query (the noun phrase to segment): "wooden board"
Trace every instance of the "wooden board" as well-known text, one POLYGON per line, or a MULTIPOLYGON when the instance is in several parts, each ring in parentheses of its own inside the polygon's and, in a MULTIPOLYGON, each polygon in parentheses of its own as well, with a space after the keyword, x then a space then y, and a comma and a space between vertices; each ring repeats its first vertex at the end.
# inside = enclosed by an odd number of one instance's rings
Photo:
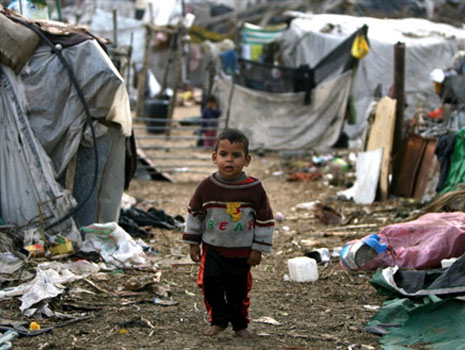
POLYGON ((389 178, 391 163, 391 154, 393 145, 395 124, 396 120, 396 100, 389 98, 387 96, 380 100, 377 106, 375 118, 371 128, 366 151, 372 151, 382 146, 383 152, 383 157, 381 167, 381 171, 379 183, 380 187, 381 199, 384 200, 388 199, 389 178))

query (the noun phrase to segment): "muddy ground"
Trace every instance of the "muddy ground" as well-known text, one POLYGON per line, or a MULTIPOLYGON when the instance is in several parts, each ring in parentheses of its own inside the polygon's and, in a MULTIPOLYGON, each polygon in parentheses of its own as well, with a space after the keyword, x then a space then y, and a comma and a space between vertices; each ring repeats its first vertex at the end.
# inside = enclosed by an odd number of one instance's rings
MULTIPOLYGON (((64 293, 50 302, 52 310, 83 320, 75 322, 47 318, 37 321, 42 328, 53 327, 52 332, 32 337, 21 337, 14 341, 14 349, 109 349, 171 349, 379 349, 379 338, 364 331, 364 327, 384 300, 369 283, 374 272, 341 270, 338 257, 333 257, 327 266, 319 265, 319 280, 309 283, 286 281, 284 277, 288 273, 287 260, 323 246, 331 251, 344 245, 348 241, 377 231, 386 225, 403 220, 417 205, 411 201, 395 199, 364 206, 337 199, 337 191, 342 190, 346 179, 335 186, 330 185, 325 177, 312 181, 287 181, 288 174, 293 171, 293 160, 286 162, 276 153, 267 153, 261 157, 255 154, 247 172, 251 175, 261 178, 268 193, 275 214, 281 213, 285 220, 277 222, 272 253, 265 255, 261 264, 253 269, 253 286, 251 294, 250 328, 257 336, 253 339, 241 339, 234 337, 231 328, 213 338, 202 336, 202 331, 208 326, 201 293, 196 286, 197 265, 189 262, 187 247, 181 243, 181 232, 152 228, 153 237, 143 239, 155 251, 148 255, 153 268, 131 269, 100 273, 70 284, 64 293), (296 204, 318 200, 344 215, 342 224, 323 224, 312 212, 296 210, 296 204), (151 290, 129 291, 129 281, 138 281, 142 285, 145 280, 160 280, 160 285, 169 288, 169 297, 176 305, 154 304, 155 293, 151 290), (263 318, 273 319, 276 324, 264 323, 263 318)), ((173 216, 180 215, 185 217, 186 207, 196 185, 206 175, 199 173, 184 173, 176 177, 176 183, 133 180, 127 193, 137 199, 139 208, 156 207, 173 216)), ((19 311, 20 299, 0 301, 1 318, 30 323, 33 319, 25 318, 19 311)), ((310 159, 304 157, 298 161, 308 163, 310 159)))

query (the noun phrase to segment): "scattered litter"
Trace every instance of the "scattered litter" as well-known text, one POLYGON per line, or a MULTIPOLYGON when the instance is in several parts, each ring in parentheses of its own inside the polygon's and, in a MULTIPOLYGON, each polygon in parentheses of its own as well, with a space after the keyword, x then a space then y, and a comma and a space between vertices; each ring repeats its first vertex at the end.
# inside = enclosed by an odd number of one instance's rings
POLYGON ((138 238, 135 240, 137 244, 141 246, 143 250, 146 254, 157 255, 161 255, 161 253, 155 250, 150 246, 145 243, 141 238, 138 238))
POLYGON ((316 209, 317 205, 321 204, 320 203, 317 199, 316 201, 300 203, 296 205, 296 209, 301 210, 305 210, 312 211, 316 209))
POLYGON ((121 203, 121 208, 126 209, 130 208, 136 204, 137 202, 137 200, 133 197, 125 193, 122 194, 121 203))
POLYGON ((275 220, 278 222, 283 222, 286 218, 283 213, 279 212, 278 211, 275 215, 275 220))
POLYGON ((163 282, 169 285, 173 286, 177 286, 178 284, 175 282, 170 280, 164 279, 163 282))
POLYGON ((374 347, 370 345, 366 345, 362 344, 361 346, 363 349, 374 350, 375 350, 375 347, 374 347))
POLYGON ((326 248, 319 248, 305 253, 305 256, 315 259, 318 264, 322 263, 326 263, 330 261, 330 253, 328 249, 326 248))
POLYGON ((0 337, 0 349, 3 350, 7 350, 12 349, 12 345, 11 341, 15 339, 19 335, 18 332, 11 330, 9 330, 6 332, 1 336, 0 337))
POLYGON ((78 275, 72 272, 71 266, 80 266, 75 264, 63 264, 56 262, 49 262, 47 263, 39 264, 37 267, 37 272, 35 277, 31 282, 19 285, 20 286, 11 287, 0 290, 0 298, 6 298, 18 296, 22 296, 22 303, 20 309, 23 312, 35 304, 42 300, 53 298, 62 293, 65 287, 63 285, 82 278, 86 275, 78 275))
POLYGON ((379 254, 385 252, 388 248, 386 243, 380 243, 380 236, 376 234, 373 234, 362 239, 353 241, 345 245, 342 250, 340 256, 341 266, 352 269, 357 269, 361 267, 366 263, 371 260, 375 258, 379 254))
POLYGON ((100 253, 105 262, 118 268, 127 267, 131 267, 134 265, 145 265, 147 258, 141 247, 135 242, 133 238, 118 225, 114 222, 103 224, 95 224, 81 228, 81 230, 85 232, 86 237, 83 243, 81 250, 85 252, 89 252, 96 251, 100 253))
POLYGON ((31 322, 29 326, 29 330, 34 331, 40 330, 41 326, 37 322, 33 321, 34 322, 31 322))
POLYGON ((144 277, 138 277, 130 278, 124 285, 127 290, 137 291, 141 291, 143 290, 148 291, 157 295, 161 297, 167 297, 171 291, 170 287, 155 279, 152 275, 148 275, 144 277))
POLYGON ((10 252, 2 252, 4 253, 0 253, 0 273, 3 274, 11 274, 19 270, 24 264, 22 260, 12 253, 10 252))
POLYGON ((380 309, 380 307, 375 305, 364 305, 363 307, 368 310, 372 311, 376 311, 380 309))
POLYGON ((54 244, 50 249, 50 253, 53 255, 59 255, 68 254, 72 252, 74 250, 72 241, 68 238, 64 237, 60 235, 57 235, 54 240, 54 244))
POLYGON ((277 326, 281 325, 281 323, 274 319, 270 317, 264 316, 253 320, 255 322, 269 324, 277 326))
POLYGON ((36 258, 43 257, 45 254, 44 249, 42 244, 37 244, 28 245, 23 248, 28 252, 28 257, 32 258, 36 258))
POLYGON ((140 327, 141 328, 150 328, 150 326, 147 321, 141 318, 134 318, 131 320, 126 322, 122 322, 117 325, 122 329, 122 330, 128 328, 140 327))
POLYGON ((299 241, 299 245, 304 246, 308 248, 311 248, 316 246, 322 243, 320 240, 307 239, 303 239, 299 241))
POLYGON ((315 260, 311 258, 307 257, 297 257, 288 260, 288 266, 290 279, 297 282, 313 282, 319 279, 317 264, 315 260))
POLYGON ((441 266, 442 268, 446 268, 452 265, 457 259, 458 258, 451 258, 449 259, 442 259, 441 262, 441 266))
POLYGON ((189 295, 190 296, 195 296, 195 293, 191 292, 187 290, 185 290, 185 294, 189 295))
MULTIPOLYGON (((154 304, 165 306, 170 306, 177 305, 178 303, 178 302, 172 299, 164 299, 156 297, 153 300, 154 304)), ((186 293, 187 295, 187 290, 186 293)))

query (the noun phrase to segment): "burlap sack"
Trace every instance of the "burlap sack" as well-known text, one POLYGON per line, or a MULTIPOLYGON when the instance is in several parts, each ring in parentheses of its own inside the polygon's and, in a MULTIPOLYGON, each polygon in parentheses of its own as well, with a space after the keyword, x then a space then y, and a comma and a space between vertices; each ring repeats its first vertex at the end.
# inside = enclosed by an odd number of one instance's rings
POLYGON ((16 23, 0 12, 0 62, 10 67, 18 74, 29 59, 36 48, 41 38, 33 31, 22 24, 16 23))

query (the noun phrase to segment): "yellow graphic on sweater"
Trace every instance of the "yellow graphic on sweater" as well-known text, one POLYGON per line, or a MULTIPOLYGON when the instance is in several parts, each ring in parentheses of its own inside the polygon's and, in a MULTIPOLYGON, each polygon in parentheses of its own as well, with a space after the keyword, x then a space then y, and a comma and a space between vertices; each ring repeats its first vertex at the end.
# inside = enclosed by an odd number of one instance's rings
POLYGON ((240 209, 241 203, 239 202, 229 202, 227 203, 226 204, 226 213, 230 215, 231 216, 233 221, 236 222, 240 221, 242 213, 241 213, 240 209))

